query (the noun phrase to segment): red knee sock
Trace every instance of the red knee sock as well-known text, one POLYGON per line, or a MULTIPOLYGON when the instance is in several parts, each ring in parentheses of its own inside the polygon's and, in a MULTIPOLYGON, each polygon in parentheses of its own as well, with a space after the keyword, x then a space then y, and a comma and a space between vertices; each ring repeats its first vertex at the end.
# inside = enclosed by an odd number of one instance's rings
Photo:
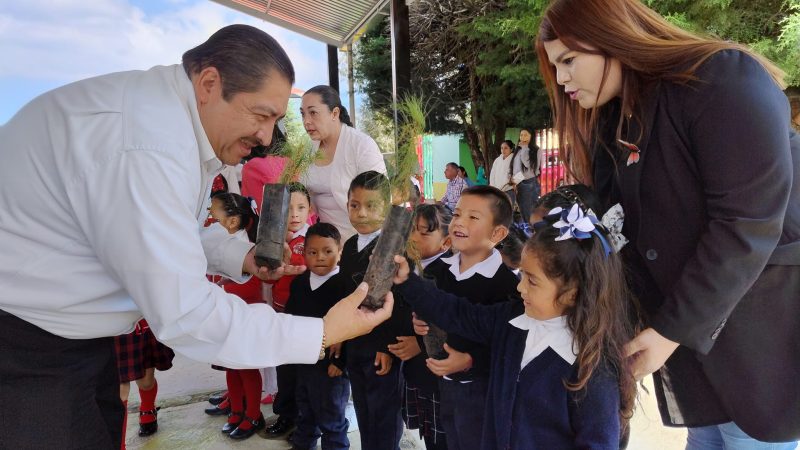
POLYGON ((127 400, 123 402, 124 410, 124 414, 122 427, 121 446, 120 450, 126 450, 126 436, 127 422, 128 412, 127 410, 128 402, 127 400))
MULTIPOLYGON (((158 383, 156 379, 153 386, 150 390, 143 390, 139 387, 139 393, 141 401, 139 409, 140 411, 148 411, 156 409, 155 404, 158 388, 158 383)), ((156 421, 156 416, 151 414, 140 415, 139 421, 141 425, 156 421)))
MULTIPOLYGON (((246 407, 245 415, 248 419, 255 420, 261 417, 260 404, 262 381, 261 372, 257 369, 240 370, 240 377, 243 384, 246 407)), ((239 425, 243 429, 248 429, 252 427, 251 422, 246 421, 239 425)))
MULTIPOLYGON (((241 377, 240 376, 241 370, 229 369, 226 372, 226 379, 229 393, 228 400, 230 403, 232 413, 242 413, 244 409, 244 389, 241 377)), ((229 423, 236 423, 242 418, 235 415, 231 415, 228 420, 229 423)))

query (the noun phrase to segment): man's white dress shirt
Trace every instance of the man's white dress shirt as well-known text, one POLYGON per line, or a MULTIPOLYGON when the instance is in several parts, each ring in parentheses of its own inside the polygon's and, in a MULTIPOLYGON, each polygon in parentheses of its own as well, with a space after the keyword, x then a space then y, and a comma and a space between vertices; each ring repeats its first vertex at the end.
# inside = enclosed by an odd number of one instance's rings
POLYGON ((277 314, 266 304, 249 305, 206 280, 206 273, 221 274, 241 282, 242 260, 253 244, 238 240, 220 227, 201 228, 207 216, 211 183, 223 166, 213 151, 199 119, 193 87, 181 64, 107 75, 73 83, 35 98, 0 129, 0 279, 0 308, 51 333, 67 338, 82 339, 129 333, 143 314, 159 341, 192 358, 235 368, 261 368, 285 363, 316 363, 322 338, 322 320, 277 314))

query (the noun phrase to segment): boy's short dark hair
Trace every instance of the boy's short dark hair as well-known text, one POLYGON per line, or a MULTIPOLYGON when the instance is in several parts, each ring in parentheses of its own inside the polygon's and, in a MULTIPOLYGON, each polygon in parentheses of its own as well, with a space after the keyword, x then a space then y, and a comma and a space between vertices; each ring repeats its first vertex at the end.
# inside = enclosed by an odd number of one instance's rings
POLYGON ((455 162, 450 162, 446 164, 446 167, 451 167, 457 170, 459 169, 459 165, 455 162))
POLYGON ((351 182, 348 191, 348 200, 351 193, 357 188, 359 188, 371 191, 380 191, 382 198, 387 202, 390 198, 390 188, 388 180, 386 176, 376 171, 367 171, 357 175, 351 182))
POLYGON ((311 203, 310 194, 306 187, 302 184, 298 182, 293 182, 288 184, 288 190, 290 194, 296 192, 304 194, 309 203, 311 203))
POLYGON ((490 202, 490 209, 493 215, 493 225, 502 225, 508 228, 512 222, 512 206, 507 194, 492 186, 486 185, 476 185, 462 190, 462 197, 466 195, 471 195, 480 197, 486 199, 490 202))
POLYGON ((341 235, 338 229, 333 225, 329 223, 319 222, 309 227, 306 233, 306 241, 312 236, 317 236, 325 238, 330 238, 336 241, 337 245, 341 245, 341 235))

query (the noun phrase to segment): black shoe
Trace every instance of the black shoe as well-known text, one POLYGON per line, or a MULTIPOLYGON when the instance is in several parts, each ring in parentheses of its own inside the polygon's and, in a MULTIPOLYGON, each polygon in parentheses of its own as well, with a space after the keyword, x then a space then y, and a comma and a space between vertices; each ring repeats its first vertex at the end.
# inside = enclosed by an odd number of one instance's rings
POLYGON ((238 418, 236 422, 232 423, 229 421, 222 427, 221 432, 227 434, 229 434, 235 430, 242 421, 244 416, 243 412, 231 412, 228 416, 229 419, 234 416, 238 418))
POLYGON ((243 440, 249 438, 259 430, 265 426, 265 421, 263 415, 261 415, 256 419, 254 420, 247 417, 241 423, 249 422, 252 426, 250 428, 245 430, 238 427, 232 431, 229 435, 230 438, 237 440, 243 440))
POLYGON ((266 430, 266 439, 278 439, 282 438, 287 435, 295 429, 294 421, 290 419, 287 419, 282 416, 280 416, 276 422, 269 426, 266 430))
POLYGON ((211 396, 208 400, 208 402, 212 405, 218 405, 224 401, 227 397, 228 395, 227 391, 225 392, 211 396))
POLYGON ((205 413, 212 416, 216 416, 227 415, 231 413, 231 410, 229 406, 225 408, 220 408, 216 405, 211 407, 204 410, 205 413))
MULTIPOLYGON (((138 435, 143 437, 152 435, 158 431, 158 423, 156 419, 155 421, 148 423, 144 424, 140 423, 140 426, 138 431, 138 435)), ((140 418, 145 415, 152 415, 157 417, 157 412, 159 408, 147 411, 139 411, 140 418)))

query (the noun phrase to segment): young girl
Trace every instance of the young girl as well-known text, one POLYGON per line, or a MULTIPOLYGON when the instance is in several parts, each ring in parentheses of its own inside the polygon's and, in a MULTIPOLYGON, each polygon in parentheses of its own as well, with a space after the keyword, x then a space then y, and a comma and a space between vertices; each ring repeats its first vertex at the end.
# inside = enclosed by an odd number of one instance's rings
MULTIPOLYGON (((262 386, 262 379, 259 369, 227 369, 226 376, 231 411, 228 416, 228 420, 221 430, 234 439, 247 439, 266 424, 260 410, 260 402, 262 386)), ((211 216, 230 233, 243 240, 255 241, 258 222, 258 217, 255 211, 254 201, 234 193, 219 193, 212 197, 210 212, 211 216)), ((246 283, 241 285, 229 282, 223 285, 226 291, 237 295, 248 303, 258 303, 262 301, 260 280, 254 277, 246 283)))
MULTIPOLYGON (((404 421, 408 429, 419 429, 420 436, 424 441, 427 450, 447 449, 445 434, 439 419, 439 391, 437 378, 426 366, 425 361, 428 356, 424 349, 421 338, 415 335, 408 319, 407 335, 397 337, 398 343, 389 345, 388 349, 403 362, 403 373, 406 385, 403 394, 402 413, 404 421)), ((448 236, 448 227, 453 215, 443 205, 421 204, 415 208, 415 222, 410 238, 417 250, 422 271, 431 265, 442 264, 440 258, 449 252, 450 244, 448 236)), ((414 268, 419 273, 420 267, 414 268)))
POLYGON ((489 306, 475 305, 437 289, 414 275, 409 278, 407 265, 399 257, 395 260, 402 265, 395 280, 402 295, 415 309, 445 329, 491 345, 490 391, 481 449, 566 448, 619 449, 620 435, 632 413, 635 397, 635 382, 624 360, 623 346, 635 333, 628 319, 629 301, 621 261, 610 245, 611 239, 605 228, 587 215, 587 207, 574 195, 575 203, 551 211, 544 221, 537 224, 535 234, 525 245, 521 266, 522 278, 517 288, 523 299, 489 306))

